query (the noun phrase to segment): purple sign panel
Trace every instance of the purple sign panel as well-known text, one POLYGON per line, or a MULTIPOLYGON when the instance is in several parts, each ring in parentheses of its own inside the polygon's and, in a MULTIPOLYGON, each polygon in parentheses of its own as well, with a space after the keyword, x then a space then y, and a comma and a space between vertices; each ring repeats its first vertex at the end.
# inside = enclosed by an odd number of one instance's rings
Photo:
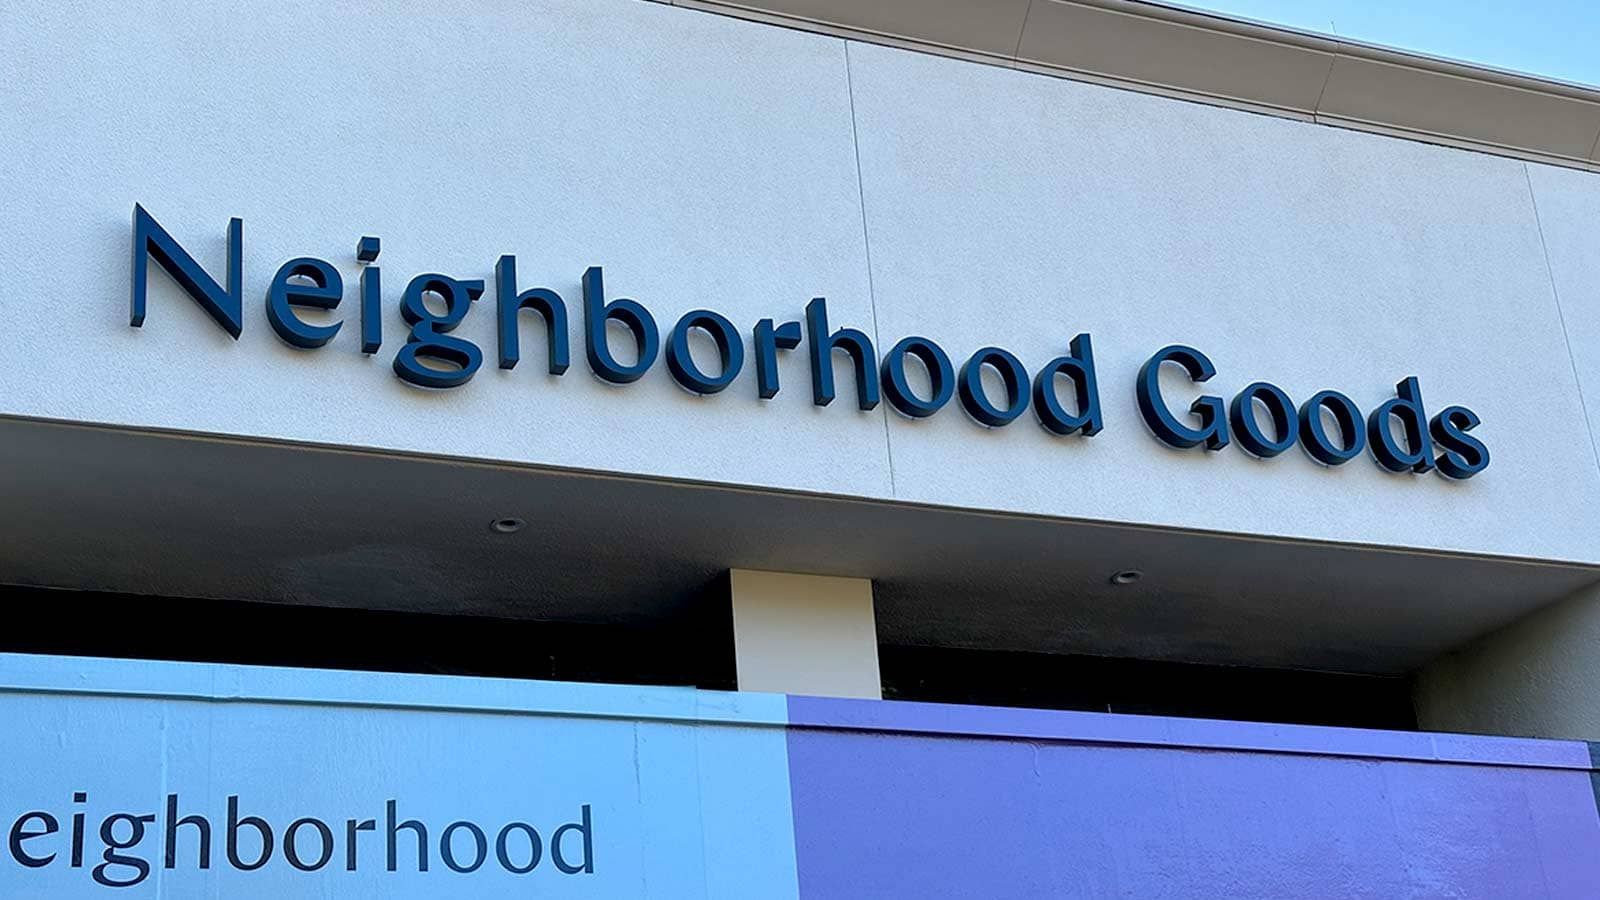
POLYGON ((1056 897, 1217 898, 1600 897, 1600 825, 1589 748, 1574 742, 1543 742, 1083 714, 791 698, 788 746, 801 896, 815 897, 1056 897))

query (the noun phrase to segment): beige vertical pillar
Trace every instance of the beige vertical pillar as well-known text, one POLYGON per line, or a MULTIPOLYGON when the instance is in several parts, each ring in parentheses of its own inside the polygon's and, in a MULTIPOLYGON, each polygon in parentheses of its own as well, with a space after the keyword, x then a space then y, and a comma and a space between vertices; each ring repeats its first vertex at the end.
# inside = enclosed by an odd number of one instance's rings
POLYGON ((730 579, 738 689, 853 698, 882 698, 871 580, 858 578, 833 577, 747 570, 731 570, 730 579))

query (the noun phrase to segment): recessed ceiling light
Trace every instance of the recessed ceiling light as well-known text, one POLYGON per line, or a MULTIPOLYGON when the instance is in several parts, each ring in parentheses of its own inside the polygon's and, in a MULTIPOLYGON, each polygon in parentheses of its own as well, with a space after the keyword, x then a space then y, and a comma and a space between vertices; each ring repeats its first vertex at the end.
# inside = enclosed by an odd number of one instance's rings
POLYGON ((522 519, 511 517, 506 517, 493 520, 490 524, 491 530, 497 533, 506 534, 516 533, 524 528, 526 523, 522 519))
POLYGON ((1142 577, 1142 572, 1134 569, 1127 569, 1116 572, 1110 576, 1109 582, 1114 585, 1130 585, 1139 581, 1142 577))

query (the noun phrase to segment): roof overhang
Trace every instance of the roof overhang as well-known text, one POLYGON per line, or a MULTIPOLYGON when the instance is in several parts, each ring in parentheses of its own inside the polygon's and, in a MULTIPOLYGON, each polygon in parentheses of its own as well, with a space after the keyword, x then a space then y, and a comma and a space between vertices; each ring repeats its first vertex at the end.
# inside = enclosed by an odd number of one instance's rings
POLYGON ((966 511, 948 508, 305 445, 0 418, 0 570, 18 584, 161 595, 646 626, 680 621, 730 567, 872 577, 883 643, 1042 651, 1378 673, 1409 672, 1439 653, 1600 579, 1593 567, 966 511), (489 524, 501 516, 526 520, 516 534, 497 534, 489 524), (1112 584, 1111 574, 1127 568, 1144 573, 1135 585, 1112 584))
POLYGON ((807 30, 1182 98, 1584 169, 1600 170, 1600 89, 1161 3, 1118 0, 942 0, 938 3, 837 0, 671 0, 678 5, 807 30))

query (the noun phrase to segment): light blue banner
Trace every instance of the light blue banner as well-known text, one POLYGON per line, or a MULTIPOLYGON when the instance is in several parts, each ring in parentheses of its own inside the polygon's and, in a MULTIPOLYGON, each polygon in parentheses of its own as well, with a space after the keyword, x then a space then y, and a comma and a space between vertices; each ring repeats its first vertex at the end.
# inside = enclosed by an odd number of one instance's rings
POLYGON ((518 896, 603 898, 796 896, 796 882, 782 697, 749 695, 720 708, 703 709, 694 691, 57 658, 0 656, 4 729, 0 731, 0 824, 7 842, 0 860, 0 897, 261 897, 418 898, 518 896))

